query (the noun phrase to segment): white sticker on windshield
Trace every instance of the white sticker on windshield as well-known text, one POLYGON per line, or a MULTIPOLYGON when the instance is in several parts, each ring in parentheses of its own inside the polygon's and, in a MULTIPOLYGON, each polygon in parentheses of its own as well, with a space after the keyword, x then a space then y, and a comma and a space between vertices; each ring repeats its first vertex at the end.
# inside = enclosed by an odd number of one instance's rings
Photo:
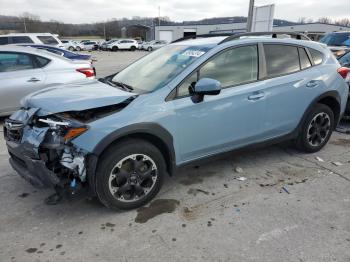
POLYGON ((187 50, 183 53, 181 54, 185 56, 195 57, 199 57, 203 55, 204 54, 206 53, 204 51, 196 50, 187 50))

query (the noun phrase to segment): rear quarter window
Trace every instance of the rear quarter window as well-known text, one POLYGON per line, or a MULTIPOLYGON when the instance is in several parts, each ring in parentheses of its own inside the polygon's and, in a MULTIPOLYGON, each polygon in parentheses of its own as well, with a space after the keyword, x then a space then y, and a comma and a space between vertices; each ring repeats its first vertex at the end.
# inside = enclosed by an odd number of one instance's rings
POLYGON ((50 36, 37 36, 38 39, 42 42, 44 43, 42 44, 54 45, 58 44, 58 42, 54 37, 50 36))
POLYGON ((274 44, 264 44, 264 48, 266 60, 266 68, 268 77, 274 77, 291 73, 296 72, 300 70, 299 56, 297 47, 293 46, 274 44))
POLYGON ((47 65, 51 60, 48 59, 40 56, 35 56, 36 64, 37 62, 37 67, 41 68, 47 65))
POLYGON ((323 59, 324 56, 322 52, 316 50, 311 48, 309 48, 309 51, 313 60, 315 65, 318 65, 322 63, 323 59))
POLYGON ((303 48, 298 48, 299 52, 300 62, 301 69, 305 69, 311 67, 312 65, 310 60, 307 54, 305 49, 303 48))

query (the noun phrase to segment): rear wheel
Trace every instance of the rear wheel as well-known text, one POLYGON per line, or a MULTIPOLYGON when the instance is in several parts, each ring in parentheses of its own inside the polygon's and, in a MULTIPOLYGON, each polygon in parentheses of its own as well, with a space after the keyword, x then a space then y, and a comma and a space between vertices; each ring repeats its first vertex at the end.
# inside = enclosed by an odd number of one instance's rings
POLYGON ((76 48, 76 51, 81 51, 81 49, 78 45, 76 48))
POLYGON ((147 51, 148 50, 150 52, 154 49, 152 47, 148 47, 147 51))
POLYGON ((99 199, 106 207, 114 209, 122 209, 126 210, 140 207, 150 201, 159 191, 163 182, 163 178, 166 172, 166 166, 165 161, 160 151, 153 145, 144 140, 134 139, 130 139, 113 146, 104 153, 99 163, 96 176, 96 189, 99 199))
POLYGON ((70 51, 74 51, 75 50, 73 46, 71 46, 67 49, 70 51))
POLYGON ((334 114, 332 110, 326 105, 322 104, 316 104, 316 106, 310 111, 303 124, 301 130, 296 142, 297 148, 303 151, 312 153, 320 150, 326 145, 329 140, 334 129, 334 114))
POLYGON ((130 50, 133 51, 137 50, 136 49, 136 47, 135 46, 131 46, 130 50))
POLYGON ((112 51, 115 51, 113 52, 118 51, 119 48, 117 46, 113 46, 112 49, 112 51))

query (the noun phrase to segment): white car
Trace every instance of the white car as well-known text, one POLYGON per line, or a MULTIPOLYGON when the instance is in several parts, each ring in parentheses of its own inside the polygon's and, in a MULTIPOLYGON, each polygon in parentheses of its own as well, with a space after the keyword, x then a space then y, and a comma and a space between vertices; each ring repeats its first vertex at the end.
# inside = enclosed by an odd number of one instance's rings
POLYGON ((83 43, 79 43, 75 41, 69 40, 61 40, 61 41, 65 48, 66 49, 70 51, 80 51, 84 50, 84 46, 83 43))
POLYGON ((0 35, 0 45, 15 44, 42 44, 55 46, 60 48, 64 48, 64 46, 57 36, 50 33, 13 33, 5 35, 0 35))
POLYGON ((97 50, 99 46, 99 42, 95 41, 85 41, 87 42, 82 42, 84 50, 97 50))
POLYGON ((121 39, 123 40, 118 40, 108 44, 107 46, 108 50, 114 51, 123 50, 128 50, 135 51, 138 47, 138 43, 136 40, 130 39, 121 39))
POLYGON ((168 41, 160 40, 153 40, 155 41, 148 42, 143 44, 142 47, 143 50, 152 51, 160 48, 170 43, 166 42, 168 41))
POLYGON ((0 46, 0 116, 8 115, 12 112, 20 108, 20 100, 28 94, 53 85, 64 84, 95 78, 94 69, 89 61, 74 61, 46 51, 29 47, 13 46, 0 46))

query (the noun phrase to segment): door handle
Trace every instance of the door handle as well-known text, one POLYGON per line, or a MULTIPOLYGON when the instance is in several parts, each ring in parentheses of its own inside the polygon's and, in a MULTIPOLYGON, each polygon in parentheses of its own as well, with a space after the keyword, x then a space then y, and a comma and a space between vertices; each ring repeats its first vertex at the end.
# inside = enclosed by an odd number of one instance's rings
POLYGON ((309 82, 306 84, 306 87, 310 88, 314 88, 318 86, 319 85, 317 81, 313 80, 309 82))
POLYGON ((41 81, 41 80, 38 79, 34 77, 30 78, 32 79, 27 80, 27 82, 33 82, 33 83, 41 81))
POLYGON ((263 92, 254 92, 253 94, 248 96, 248 100, 255 101, 263 98, 264 96, 265 98, 265 93, 263 92))

